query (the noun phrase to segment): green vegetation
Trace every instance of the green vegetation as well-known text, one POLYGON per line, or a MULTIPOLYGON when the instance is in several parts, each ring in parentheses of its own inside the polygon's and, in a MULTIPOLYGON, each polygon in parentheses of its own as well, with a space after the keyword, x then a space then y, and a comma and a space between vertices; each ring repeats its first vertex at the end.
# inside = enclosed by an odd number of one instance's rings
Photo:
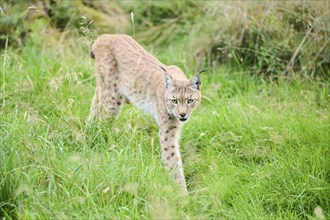
MULTIPOLYGON (((329 14, 328 2, 304 2, 299 12, 299 3, 271 3, 268 9, 265 4, 247 3, 239 6, 236 13, 223 15, 223 6, 233 10, 233 4, 226 2, 178 2, 174 9, 171 4, 164 2, 112 2, 96 1, 92 2, 74 1, 75 7, 69 8, 59 2, 51 7, 57 8, 52 15, 34 14, 35 8, 28 9, 29 3, 11 4, 0 1, 3 12, 0 17, 1 33, 0 40, 1 44, 0 149, 0 217, 7 219, 60 219, 177 218, 274 219, 326 219, 330 217, 330 141, 329 22, 324 16, 329 14), (189 191, 189 197, 182 196, 179 189, 172 183, 161 163, 157 126, 150 117, 131 105, 126 105, 116 119, 105 123, 86 121, 95 86, 94 61, 89 56, 89 45, 98 33, 117 31, 134 35, 129 21, 131 9, 134 13, 135 38, 165 63, 178 65, 190 76, 204 63, 210 70, 202 76, 204 98, 201 105, 186 124, 182 133, 181 148, 189 191), (246 40, 243 45, 237 43, 241 17, 236 16, 245 7, 256 16, 273 15, 264 20, 257 18, 252 26, 252 16, 247 16, 246 40), (122 21, 123 26, 110 24, 108 31, 103 22, 113 17, 122 21), (285 32, 288 21, 296 22, 299 17, 302 23, 285 32), (315 28, 307 35, 309 31, 304 22, 312 22, 315 28), (301 43, 297 56, 291 66, 290 60, 301 43), (225 48, 223 52, 225 58, 219 57, 218 48, 225 48), (253 43, 258 37, 260 43, 256 49, 253 43), (92 16, 98 16, 94 22, 90 23, 92 16)), ((36 9, 42 11, 42 1, 36 1, 36 9)), ((48 7, 52 1, 45 1, 48 7)))

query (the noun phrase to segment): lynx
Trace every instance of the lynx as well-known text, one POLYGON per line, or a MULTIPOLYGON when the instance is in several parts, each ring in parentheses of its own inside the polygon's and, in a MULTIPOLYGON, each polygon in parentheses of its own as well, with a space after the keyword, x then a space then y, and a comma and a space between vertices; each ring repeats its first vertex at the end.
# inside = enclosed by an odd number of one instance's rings
POLYGON ((96 65, 97 69, 96 78, 97 85, 90 109, 90 118, 96 117, 101 119, 110 116, 114 116, 119 112, 120 108, 127 100, 154 117, 159 127, 159 134, 162 153, 162 160, 167 170, 171 170, 174 179, 186 194, 187 190, 179 147, 179 138, 180 132, 183 122, 187 121, 191 114, 193 109, 198 105, 201 99, 201 94, 200 89, 201 83, 199 74, 204 71, 199 72, 189 81, 182 71, 176 66, 167 66, 162 63, 140 46, 137 42, 127 35, 108 34, 102 35, 93 43, 91 55, 96 61, 96 65))

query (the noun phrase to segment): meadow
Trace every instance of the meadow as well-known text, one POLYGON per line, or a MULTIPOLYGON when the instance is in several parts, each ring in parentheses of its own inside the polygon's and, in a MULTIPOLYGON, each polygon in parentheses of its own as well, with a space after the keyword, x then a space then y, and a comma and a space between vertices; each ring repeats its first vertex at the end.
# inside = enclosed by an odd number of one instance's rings
MULTIPOLYGON (((27 39, 19 46, 11 46, 11 41, 7 40, 1 49, 0 144, 0 217, 4 219, 219 219, 328 219, 330 215, 330 93, 330 80, 326 77, 315 77, 320 69, 314 68, 311 74, 297 69, 289 76, 279 74, 281 65, 270 65, 271 71, 265 75, 255 74, 243 63, 235 68, 229 63, 222 65, 212 65, 217 59, 210 61, 211 55, 205 57, 208 71, 201 76, 203 98, 201 104, 184 126, 180 143, 189 195, 182 195, 179 188, 171 181, 161 162, 158 128, 152 118, 130 104, 124 106, 117 118, 104 122, 86 121, 95 86, 95 62, 89 56, 89 46, 96 36, 85 19, 80 20, 80 33, 70 28, 58 31, 47 21, 35 19, 27 39)), ((191 44, 191 39, 186 37, 168 42, 160 38, 153 44, 141 24, 136 26, 136 39, 164 63, 179 65, 190 78, 200 66, 200 62, 192 58, 191 48, 185 50, 185 46, 191 44)), ((330 75, 324 66, 319 76, 330 75)), ((317 58, 323 60, 324 47, 317 58)), ((139 8, 135 8, 135 16, 138 17, 139 8)), ((126 33, 133 35, 130 28, 126 33)), ((267 61, 273 57, 263 57, 267 61)))

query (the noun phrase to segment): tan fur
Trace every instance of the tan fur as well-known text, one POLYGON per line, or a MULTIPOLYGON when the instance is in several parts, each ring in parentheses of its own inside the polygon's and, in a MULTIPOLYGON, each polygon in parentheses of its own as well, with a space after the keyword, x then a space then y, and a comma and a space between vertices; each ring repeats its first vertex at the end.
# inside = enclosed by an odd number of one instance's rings
POLYGON ((182 124, 181 120, 187 120, 191 113, 193 108, 197 106, 200 101, 201 95, 199 88, 200 83, 198 74, 190 80, 187 79, 182 71, 176 66, 166 66, 145 50, 135 41, 131 37, 124 35, 102 35, 94 43, 92 49, 93 55, 95 56, 97 68, 96 78, 97 84, 90 111, 90 118, 96 117, 101 118, 117 114, 125 98, 154 117, 159 126, 160 141, 162 149, 162 159, 167 169, 172 170, 174 178, 185 193, 187 192, 180 154, 178 141, 182 124))

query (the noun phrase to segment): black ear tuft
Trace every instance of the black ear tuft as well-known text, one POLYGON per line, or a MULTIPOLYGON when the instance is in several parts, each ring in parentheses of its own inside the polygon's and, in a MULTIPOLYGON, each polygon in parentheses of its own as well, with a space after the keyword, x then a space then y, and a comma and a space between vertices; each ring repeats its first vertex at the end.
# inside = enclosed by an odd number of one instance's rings
POLYGON ((207 69, 204 69, 200 71, 197 73, 200 74, 207 71, 207 69))
POLYGON ((94 58, 95 60, 95 55, 91 49, 90 54, 91 58, 94 58))
POLYGON ((159 67, 166 73, 167 73, 166 69, 164 67, 160 66, 159 67))

